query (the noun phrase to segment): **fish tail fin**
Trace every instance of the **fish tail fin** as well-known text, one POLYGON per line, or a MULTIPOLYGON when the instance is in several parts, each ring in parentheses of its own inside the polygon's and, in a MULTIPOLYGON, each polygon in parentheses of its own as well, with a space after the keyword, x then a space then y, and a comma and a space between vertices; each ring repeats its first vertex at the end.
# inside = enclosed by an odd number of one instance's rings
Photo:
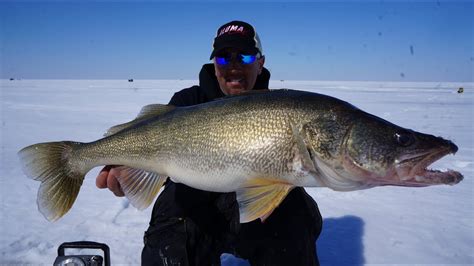
POLYGON ((73 151, 82 143, 76 142, 65 141, 61 142, 55 142, 35 144, 24 148, 18 152, 18 154, 23 171, 28 177, 41 182, 37 197, 38 209, 48 221, 54 221, 60 218, 71 208, 77 196, 85 176, 89 169, 81 169, 77 167, 73 167, 71 160, 73 151))

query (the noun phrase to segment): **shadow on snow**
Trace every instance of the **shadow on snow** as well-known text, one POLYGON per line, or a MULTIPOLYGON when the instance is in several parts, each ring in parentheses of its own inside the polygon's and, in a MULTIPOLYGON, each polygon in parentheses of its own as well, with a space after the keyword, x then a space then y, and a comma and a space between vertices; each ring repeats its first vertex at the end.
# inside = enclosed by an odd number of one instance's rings
POLYGON ((338 218, 328 218, 323 220, 323 229, 319 238, 317 241, 317 251, 319 259, 321 265, 362 265, 365 263, 364 254, 364 249, 362 240, 364 232, 364 222, 360 217, 354 216, 345 216, 338 218))
MULTIPOLYGON (((320 264, 323 265, 350 265, 357 266, 364 265, 365 261, 364 256, 364 249, 362 239, 364 232, 364 223, 362 219, 356 216, 344 216, 339 218, 328 218, 323 220, 323 229, 317 241, 317 252, 320 264)), ((229 254, 224 254, 221 258, 222 266, 246 266, 250 264, 247 261, 233 256, 229 254)))

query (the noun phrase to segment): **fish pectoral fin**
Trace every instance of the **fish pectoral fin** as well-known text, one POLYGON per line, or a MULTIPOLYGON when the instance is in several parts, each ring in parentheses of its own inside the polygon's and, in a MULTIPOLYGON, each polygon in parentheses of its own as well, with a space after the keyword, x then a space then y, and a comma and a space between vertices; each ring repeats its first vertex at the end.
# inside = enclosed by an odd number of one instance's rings
POLYGON ((115 134, 128 128, 130 128, 142 122, 155 116, 157 116, 168 112, 176 108, 176 107, 172 105, 155 104, 151 104, 143 107, 135 119, 129 122, 117 125, 112 127, 108 129, 104 136, 110 136, 115 134))
POLYGON ((121 166, 116 168, 115 169, 116 173, 116 177, 125 195, 130 201, 133 206, 138 209, 142 210, 146 208, 151 204, 166 180, 167 176, 160 175, 153 172, 150 172, 125 166, 121 166))
POLYGON ((249 222, 259 218, 263 221, 268 218, 275 208, 279 205, 294 186, 288 183, 281 182, 280 180, 276 180, 261 178, 256 178, 247 182, 246 186, 236 191, 237 200, 239 204, 240 220, 241 223, 249 222))

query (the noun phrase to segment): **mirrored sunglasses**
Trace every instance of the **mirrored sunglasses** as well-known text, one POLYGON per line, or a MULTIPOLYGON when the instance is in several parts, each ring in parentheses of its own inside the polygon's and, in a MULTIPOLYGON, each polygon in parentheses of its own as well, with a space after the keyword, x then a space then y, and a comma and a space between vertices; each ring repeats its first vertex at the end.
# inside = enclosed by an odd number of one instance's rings
POLYGON ((237 60, 240 64, 244 65, 248 65, 253 63, 258 59, 258 55, 251 55, 243 54, 237 53, 239 54, 226 53, 228 54, 220 54, 215 56, 215 61, 218 65, 223 66, 229 65, 232 60, 237 60))

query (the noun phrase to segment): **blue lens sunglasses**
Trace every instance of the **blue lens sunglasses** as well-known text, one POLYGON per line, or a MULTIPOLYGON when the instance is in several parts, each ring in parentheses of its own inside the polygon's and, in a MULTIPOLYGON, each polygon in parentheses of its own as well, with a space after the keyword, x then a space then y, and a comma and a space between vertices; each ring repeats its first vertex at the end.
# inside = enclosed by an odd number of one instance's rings
POLYGON ((233 53, 227 53, 229 54, 216 55, 215 57, 215 61, 218 65, 222 66, 226 66, 230 64, 230 63, 233 59, 237 59, 238 62, 243 65, 248 65, 253 63, 260 57, 257 55, 250 55, 242 54, 238 53, 234 55, 233 53))

